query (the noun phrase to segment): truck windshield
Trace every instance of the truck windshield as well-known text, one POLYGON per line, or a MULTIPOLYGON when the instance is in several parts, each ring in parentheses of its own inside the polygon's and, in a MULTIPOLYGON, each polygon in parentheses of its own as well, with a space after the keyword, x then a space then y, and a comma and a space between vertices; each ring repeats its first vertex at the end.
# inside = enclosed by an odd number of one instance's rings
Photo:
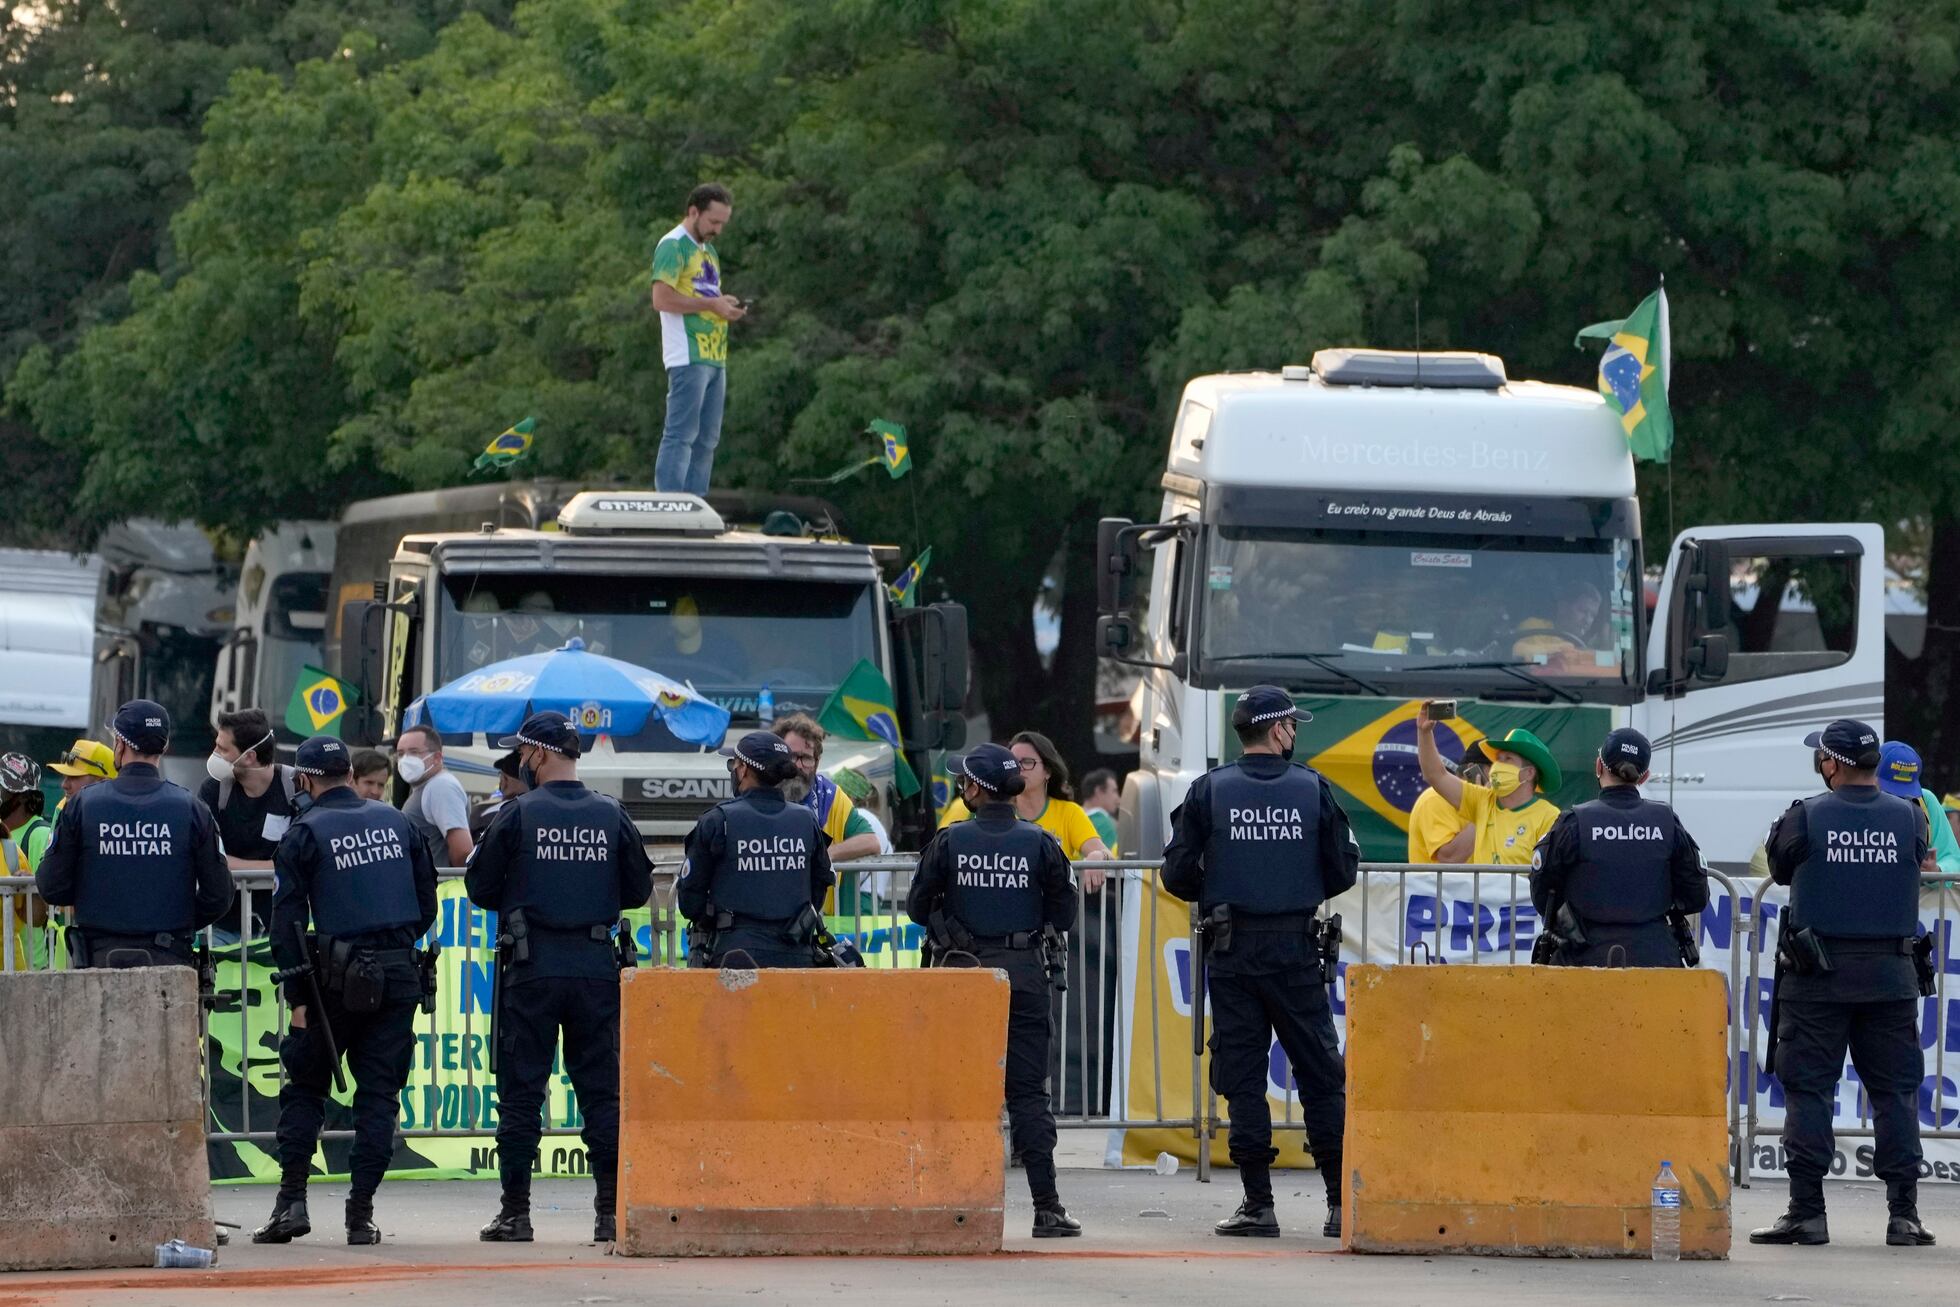
POLYGON ((169 752, 174 756, 198 757, 209 751, 215 739, 209 716, 220 641, 169 627, 149 627, 144 634, 136 695, 154 700, 167 710, 172 724, 169 752))
POLYGON ((861 658, 879 663, 875 606, 870 586, 783 580, 618 576, 476 574, 445 576, 436 663, 439 686, 487 664, 560 647, 575 636, 590 650, 687 682, 740 717, 754 717, 760 688, 770 688, 777 712, 816 712, 861 658))
POLYGON ((298 738, 285 728, 279 710, 289 701, 307 665, 319 668, 326 666, 322 648, 327 573, 288 573, 274 580, 266 611, 264 637, 259 651, 256 675, 259 701, 273 708, 274 723, 282 738, 298 738))
POLYGON ((1244 685, 1262 678, 1388 695, 1452 694, 1456 689, 1544 698, 1613 700, 1638 689, 1641 678, 1636 619, 1638 540, 1323 530, 1220 526, 1209 533, 1201 593, 1200 646, 1204 675, 1215 683, 1244 685))

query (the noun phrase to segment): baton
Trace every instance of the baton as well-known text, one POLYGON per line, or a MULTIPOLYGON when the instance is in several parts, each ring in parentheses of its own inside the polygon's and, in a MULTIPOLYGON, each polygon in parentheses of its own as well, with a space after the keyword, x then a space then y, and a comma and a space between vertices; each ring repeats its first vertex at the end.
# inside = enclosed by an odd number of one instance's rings
POLYGON ((294 967, 275 972, 272 978, 274 984, 282 984, 291 979, 302 976, 306 978, 317 1025, 311 1028, 316 1029, 325 1043, 335 1088, 345 1094, 347 1087, 340 1063, 340 1056, 326 1011, 318 976, 307 941, 307 933, 303 922, 294 921, 294 934, 300 948, 301 962, 294 967))

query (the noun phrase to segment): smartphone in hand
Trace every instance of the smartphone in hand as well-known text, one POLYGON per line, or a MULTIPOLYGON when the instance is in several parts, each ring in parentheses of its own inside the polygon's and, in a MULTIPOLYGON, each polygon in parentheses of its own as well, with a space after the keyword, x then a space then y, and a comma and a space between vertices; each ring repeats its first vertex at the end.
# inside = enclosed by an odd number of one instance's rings
POLYGON ((1427 718, 1433 722, 1447 721, 1458 717, 1458 700, 1430 700, 1424 702, 1422 706, 1427 718))

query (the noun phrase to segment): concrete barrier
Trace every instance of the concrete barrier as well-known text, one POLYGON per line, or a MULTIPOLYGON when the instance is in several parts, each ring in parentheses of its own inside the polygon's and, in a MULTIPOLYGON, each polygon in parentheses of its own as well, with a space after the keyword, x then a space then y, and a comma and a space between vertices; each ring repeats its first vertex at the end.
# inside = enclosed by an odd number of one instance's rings
POLYGON ((207 1249, 214 1243, 204 1134, 196 976, 188 967, 0 974, 0 1221, 0 1271, 152 1265, 155 1245, 179 1237, 207 1249))
POLYGON ((1464 1252, 1543 1256, 1641 1257, 1650 1254, 1649 1186, 1665 1158, 1684 1187, 1680 1245, 1684 1257, 1726 1258, 1731 1238, 1726 1123, 1725 992, 1715 971, 1578 969, 1514 966, 1356 966, 1347 971, 1348 1115, 1345 1146, 1346 1246, 1364 1252, 1464 1252))
POLYGON ((619 1253, 634 1256, 821 1253, 964 1253, 1001 1248, 1004 1204, 1003 1070, 1009 988, 1004 976, 988 970, 881 971, 861 970, 684 971, 661 968, 623 973, 619 1253))

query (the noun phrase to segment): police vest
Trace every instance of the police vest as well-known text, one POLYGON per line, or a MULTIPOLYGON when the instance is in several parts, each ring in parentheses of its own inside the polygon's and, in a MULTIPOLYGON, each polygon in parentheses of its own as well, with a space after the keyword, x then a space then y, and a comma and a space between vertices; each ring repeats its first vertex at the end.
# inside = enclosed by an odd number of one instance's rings
POLYGON ((296 823, 311 834, 310 901, 315 926, 324 935, 347 938, 419 924, 422 915, 416 892, 410 849, 417 836, 411 823, 395 810, 379 802, 363 800, 351 805, 329 799, 310 808, 296 823))
POLYGON ((1632 807, 1595 800, 1578 805, 1571 813, 1577 825, 1578 862, 1568 874, 1564 897, 1583 923, 1630 924, 1662 920, 1672 903, 1670 862, 1676 828, 1674 812, 1662 803, 1643 799, 1632 807))
POLYGON ((711 882, 714 908, 765 921, 789 922, 810 902, 810 865, 820 835, 814 815, 803 805, 787 803, 775 791, 753 791, 718 805, 725 818, 725 843, 711 882))
POLYGON ((1040 930, 1043 923, 1043 898, 1040 881, 1049 836, 1038 826, 1016 819, 1009 826, 993 819, 977 817, 948 827, 937 837, 944 842, 949 878, 946 896, 948 912, 976 936, 997 937, 1040 930))
POLYGON ((1857 938, 1901 938, 1918 933, 1919 868, 1912 857, 1920 826, 1916 805, 1882 793, 1866 803, 1854 803, 1832 792, 1803 800, 1809 840, 1809 855, 1793 874, 1790 909, 1792 921, 1821 935, 1857 938))
POLYGON ((618 803, 579 784, 550 783, 516 798, 519 849, 507 876, 504 910, 521 909, 529 922, 562 930, 614 924, 622 912, 619 889, 620 842, 624 825, 618 803))
POLYGON ((191 854, 195 798, 189 792, 152 774, 123 777, 90 786, 71 801, 81 806, 79 829, 82 843, 75 921, 84 929, 137 935, 189 931, 195 920, 196 871, 191 854))
POLYGON ((1206 848, 1202 906, 1208 908, 1223 903, 1248 914, 1308 913, 1324 899, 1324 882, 1319 860, 1320 781, 1306 768, 1292 764, 1272 779, 1255 776, 1241 763, 1231 763, 1209 773, 1211 830, 1206 848))

